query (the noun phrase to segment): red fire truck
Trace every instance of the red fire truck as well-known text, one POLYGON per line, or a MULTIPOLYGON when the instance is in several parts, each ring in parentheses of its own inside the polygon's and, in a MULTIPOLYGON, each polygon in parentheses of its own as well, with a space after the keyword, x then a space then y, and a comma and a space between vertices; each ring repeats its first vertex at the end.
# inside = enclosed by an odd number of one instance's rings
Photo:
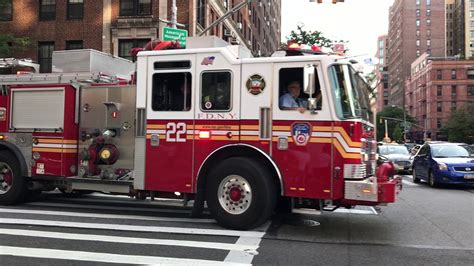
POLYGON ((288 56, 288 51, 266 58, 252 58, 251 53, 243 47, 229 45, 214 37, 188 38, 188 48, 139 52, 136 64, 91 50, 61 51, 53 53, 53 74, 10 75, 0 76, 0 204, 13 204, 24 201, 31 192, 59 189, 63 191, 96 191, 128 195, 138 198, 177 198, 193 202, 192 214, 199 215, 205 204, 221 226, 237 229, 251 229, 268 220, 281 199, 291 203, 291 209, 333 210, 339 207, 349 208, 356 205, 376 206, 394 202, 401 188, 401 178, 393 175, 393 168, 389 162, 377 166, 376 145, 366 84, 347 58, 338 55, 293 53, 301 56, 288 56))

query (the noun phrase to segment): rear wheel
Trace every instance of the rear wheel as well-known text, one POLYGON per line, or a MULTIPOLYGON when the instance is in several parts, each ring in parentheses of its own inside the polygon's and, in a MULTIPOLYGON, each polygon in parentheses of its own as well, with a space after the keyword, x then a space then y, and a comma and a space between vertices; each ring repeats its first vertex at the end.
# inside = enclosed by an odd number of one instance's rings
POLYGON ((227 159, 219 164, 210 174, 207 181, 206 201, 211 212, 215 219, 224 227, 241 230, 251 229, 260 225, 269 219, 275 209, 277 198, 277 190, 269 170, 253 160, 241 157, 227 159))
POLYGON ((17 160, 14 155, 9 152, 5 151, 0 151, 0 205, 10 205, 18 203, 22 201, 26 197, 28 193, 27 188, 27 181, 21 174, 20 166, 17 160))
POLYGON ((419 183, 421 182, 420 178, 417 177, 417 174, 414 167, 412 170, 412 178, 414 183, 419 183))
POLYGON ((431 171, 429 171, 428 178, 428 182, 430 187, 438 187, 438 184, 435 179, 431 171))

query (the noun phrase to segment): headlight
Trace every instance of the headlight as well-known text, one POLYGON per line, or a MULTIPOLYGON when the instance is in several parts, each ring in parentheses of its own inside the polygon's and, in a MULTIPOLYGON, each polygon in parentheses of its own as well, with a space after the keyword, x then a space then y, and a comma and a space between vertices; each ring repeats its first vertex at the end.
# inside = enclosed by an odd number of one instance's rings
POLYGON ((444 163, 438 163, 439 170, 445 171, 449 169, 448 168, 446 164, 444 163))

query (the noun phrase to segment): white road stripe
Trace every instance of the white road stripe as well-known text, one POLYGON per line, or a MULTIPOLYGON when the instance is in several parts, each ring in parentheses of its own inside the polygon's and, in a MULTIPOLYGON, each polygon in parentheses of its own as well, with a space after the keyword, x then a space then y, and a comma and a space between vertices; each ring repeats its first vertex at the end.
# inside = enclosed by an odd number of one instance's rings
MULTIPOLYGON (((179 207, 183 207, 183 204, 175 201, 167 201, 169 202, 161 201, 138 201, 134 199, 114 198, 113 196, 109 197, 104 197, 96 199, 92 198, 82 198, 78 199, 74 198, 69 198, 66 196, 61 196, 57 197, 53 196, 49 198, 54 198, 63 200, 67 200, 69 202, 79 202, 77 203, 86 202, 91 202, 99 204, 102 203, 125 203, 130 205, 155 207, 164 206, 179 207)), ((189 213, 189 211, 183 210, 177 210, 174 212, 189 213)))
MULTIPOLYGON (((160 209, 149 208, 131 207, 114 206, 94 205, 81 204, 71 203, 66 203, 34 202, 26 203, 22 205, 28 206, 49 207, 72 208, 82 208, 100 210, 126 211, 144 212, 159 213, 174 213, 185 214, 191 212, 187 210, 160 209)), ((100 201, 96 202, 100 204, 100 201)))
POLYGON ((259 245, 246 244, 238 243, 234 244, 214 242, 192 241, 168 239, 155 239, 145 238, 125 237, 101 235, 85 234, 78 234, 57 232, 11 229, 0 229, 0 234, 6 235, 34 237, 73 240, 93 241, 119 243, 134 244, 157 245, 188 247, 195 247, 209 249, 214 249, 236 251, 247 253, 248 252, 255 252, 259 245))
POLYGON ((245 264, 232 263, 207 260, 175 258, 164 257, 146 256, 124 255, 107 253, 101 253, 78 251, 71 251, 55 249, 28 248, 5 246, 0 246, 0 255, 6 255, 20 257, 31 257, 35 258, 58 259, 78 261, 83 261, 126 264, 145 265, 183 265, 187 266, 192 265, 247 265, 245 264))
POLYGON ((172 222, 195 223, 216 223, 216 221, 212 219, 197 219, 183 218, 161 217, 140 216, 130 215, 102 214, 96 213, 67 212, 58 211, 38 210, 14 209, 0 209, 0 213, 6 213, 29 214, 45 215, 56 216, 81 217, 88 218, 98 218, 115 219, 140 220, 157 221, 172 222))
POLYGON ((224 236, 239 237, 243 236, 248 237, 262 237, 266 232, 248 231, 225 230, 213 229, 187 228, 173 227, 147 226, 126 225, 118 224, 90 223, 67 222, 61 221, 44 220, 22 219, 0 218, 0 224, 30 225, 57 227, 82 228, 85 229, 99 229, 104 230, 125 231, 146 232, 165 233, 186 234, 195 235, 207 235, 224 236))
MULTIPOLYGON (((258 247, 256 248, 252 251, 248 251, 244 252, 240 251, 236 251, 234 250, 229 252, 224 261, 227 262, 235 262, 240 263, 251 264, 253 259, 255 255, 259 255, 258 254, 257 250, 259 246, 262 239, 263 235, 260 237, 243 237, 245 236, 240 237, 236 243, 236 244, 241 245, 247 245, 254 246, 258 247)), ((263 227, 263 231, 265 231, 266 232, 271 223, 267 222, 263 227)))
POLYGON ((418 184, 416 184, 407 180, 402 179, 402 183, 405 185, 412 186, 418 186, 418 184))

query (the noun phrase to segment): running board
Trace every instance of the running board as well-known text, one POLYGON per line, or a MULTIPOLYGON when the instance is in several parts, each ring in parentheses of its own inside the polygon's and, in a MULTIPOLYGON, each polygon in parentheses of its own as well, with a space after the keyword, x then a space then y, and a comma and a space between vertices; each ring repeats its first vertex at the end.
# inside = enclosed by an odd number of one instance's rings
POLYGON ((106 180, 91 178, 68 177, 66 180, 70 182, 72 190, 87 190, 109 192, 125 194, 129 194, 131 189, 133 186, 133 181, 124 181, 110 180, 106 180))

